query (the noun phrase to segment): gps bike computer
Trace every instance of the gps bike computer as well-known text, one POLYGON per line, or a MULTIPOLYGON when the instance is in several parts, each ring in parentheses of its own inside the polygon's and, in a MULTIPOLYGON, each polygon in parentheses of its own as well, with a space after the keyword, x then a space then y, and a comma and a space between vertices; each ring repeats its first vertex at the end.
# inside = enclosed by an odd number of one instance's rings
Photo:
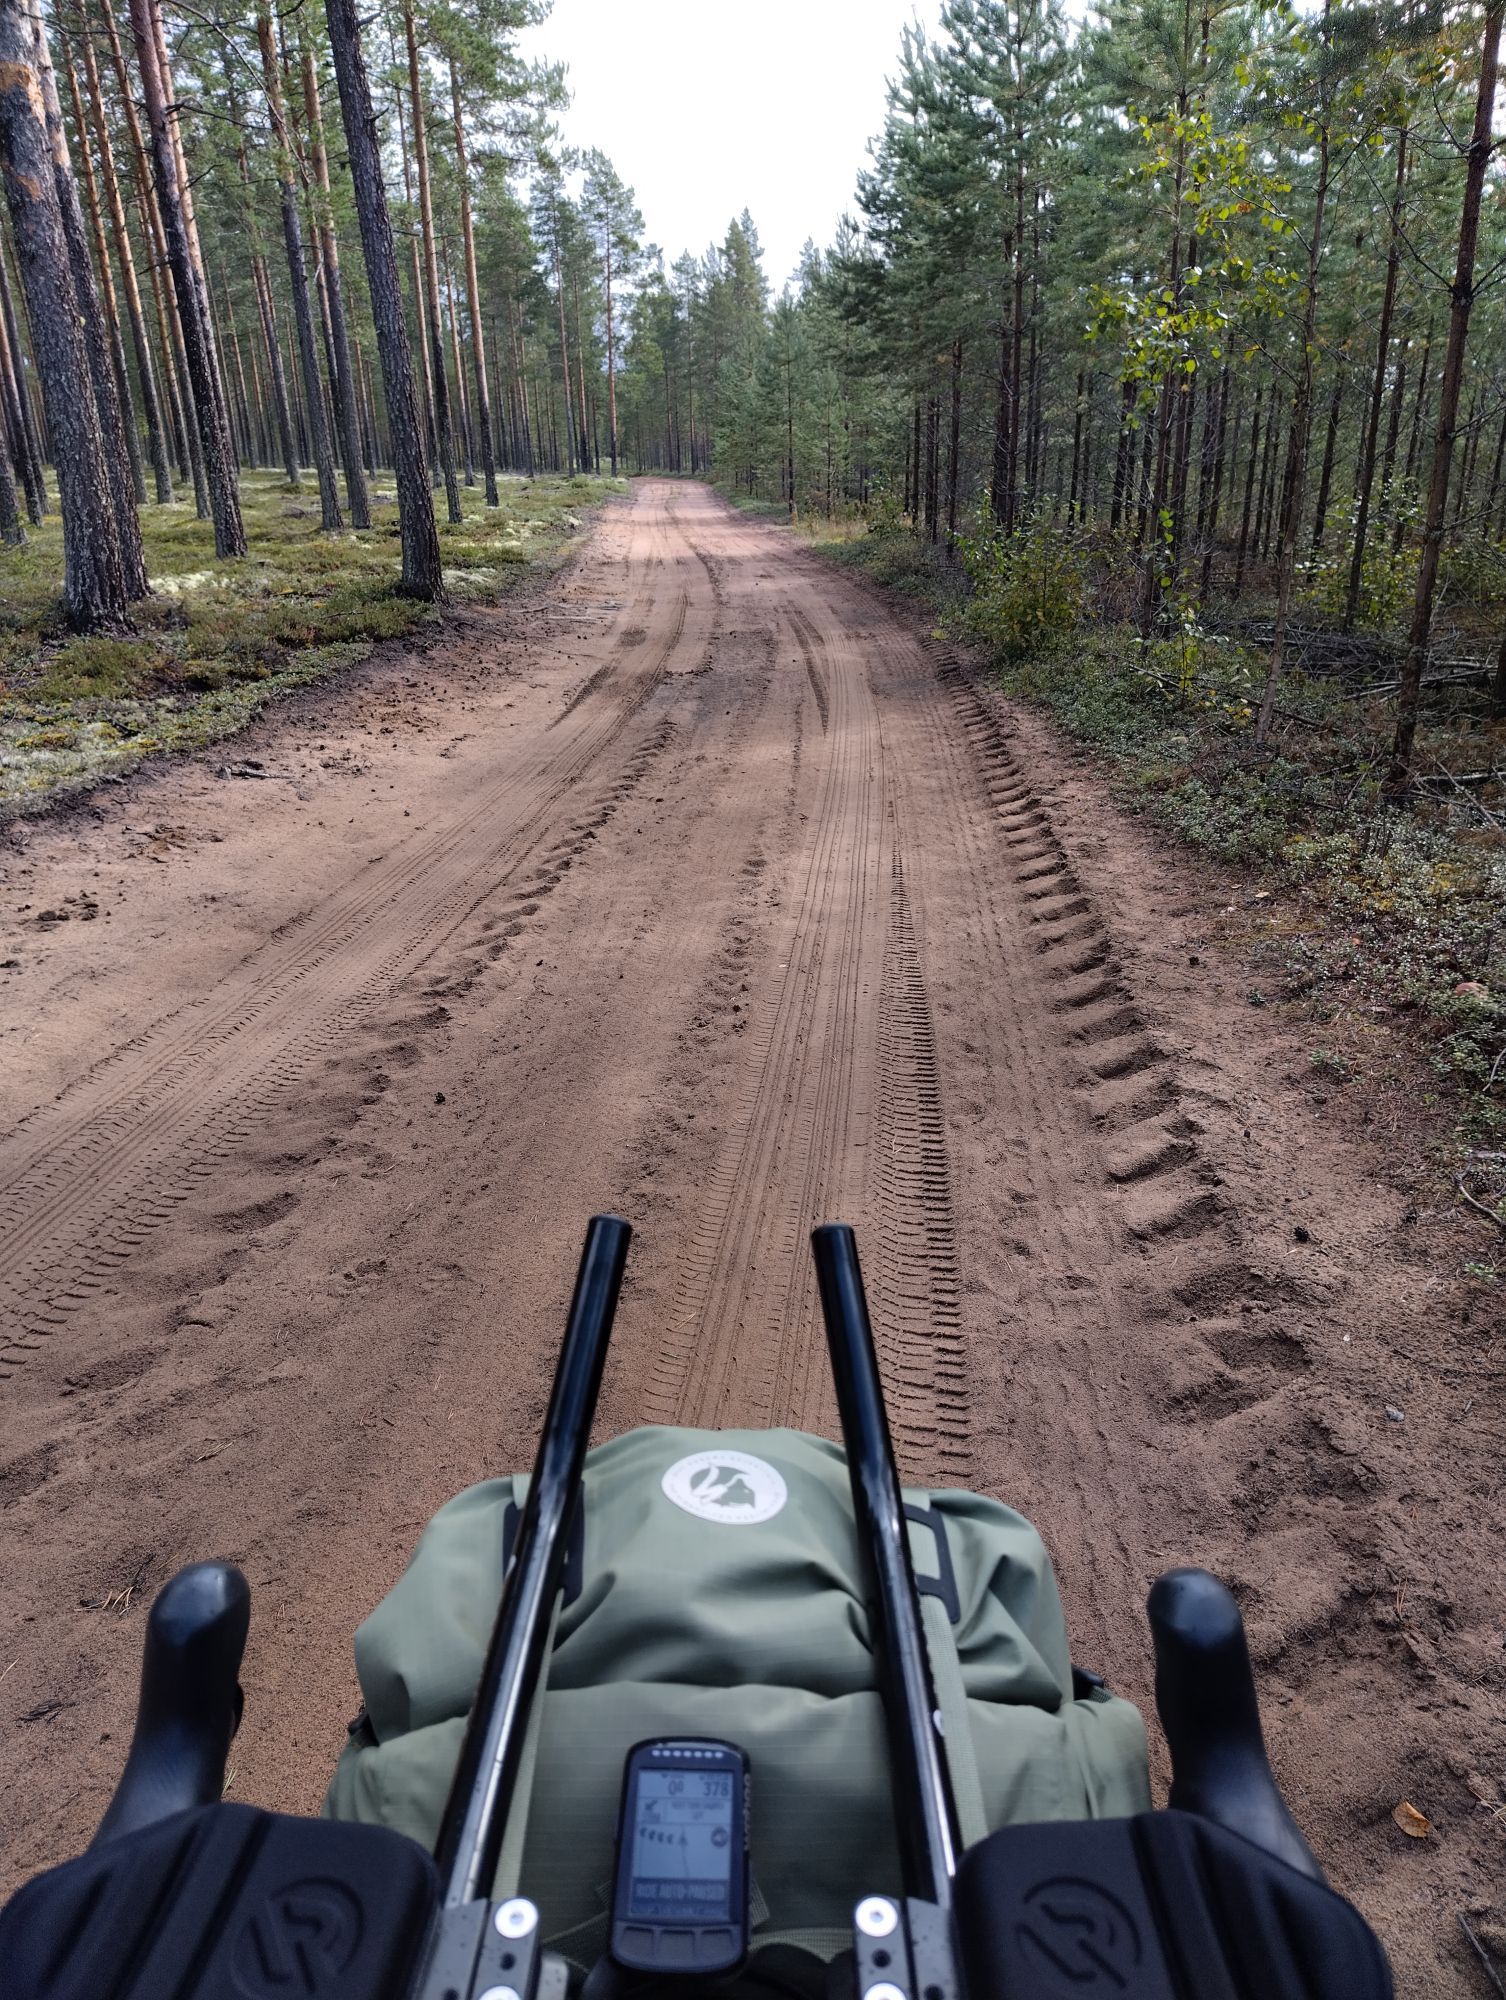
POLYGON ((738 1967, 746 1956, 748 1941, 748 1759, 737 1746, 709 1739, 673 1738, 641 1742, 628 1753, 619 1815, 610 1954, 624 1968, 667 1975, 717 1973, 738 1967))

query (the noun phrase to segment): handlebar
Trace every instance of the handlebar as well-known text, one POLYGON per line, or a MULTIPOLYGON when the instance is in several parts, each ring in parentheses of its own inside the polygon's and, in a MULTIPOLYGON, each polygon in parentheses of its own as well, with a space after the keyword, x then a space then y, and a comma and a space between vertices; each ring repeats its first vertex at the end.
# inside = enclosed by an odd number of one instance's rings
MULTIPOLYGON (((565 2000, 567 1967, 542 1947, 539 1913, 527 1900, 489 1901, 532 1701, 536 1695, 631 1231, 618 1217, 594 1217, 590 1226, 528 1497, 434 1860, 412 1840, 381 1827, 299 1819, 221 1803, 227 1754, 243 1705, 237 1678, 249 1624, 250 1589, 234 1566, 199 1562, 167 1583, 148 1616, 137 1721, 122 1780, 87 1853, 28 1884, 0 1914, 0 1964, 7 1966, 7 2000, 206 1999, 232 1991, 304 1991, 339 2000, 565 2000)), ((1206 1571, 1175 1569, 1157 1581, 1146 1605, 1156 1657, 1156 1699, 1174 1765, 1169 1809, 1128 1819, 1005 1826, 957 1857, 955 1817, 867 1306, 852 1230, 837 1225, 814 1232, 813 1245, 836 1382, 888 1727, 907 1896, 866 1898, 855 1913, 853 1991, 892 2000, 1055 2000, 1064 1993, 1111 1991, 1117 2000, 1391 2000, 1385 1955, 1357 1912, 1331 1891, 1281 1797, 1267 1760, 1244 1629, 1233 1595, 1206 1571)))
POLYGON ((1303 1875, 1321 1883, 1324 1876, 1282 1798, 1267 1759, 1245 1632, 1238 1606, 1226 1586, 1205 1571, 1179 1568, 1161 1575, 1150 1592, 1146 1610, 1157 1662, 1155 1699, 1174 1765, 1169 1804, 1226 1828, 1303 1875))
POLYGON ((91 1845, 116 1839, 193 1807, 208 1805, 221 1798, 229 1748, 242 1714, 243 1695, 237 1680, 249 1627, 250 1591, 244 1575, 231 1564, 207 1561, 192 1565, 171 1578, 154 1601, 147 1621, 136 1723, 125 1769, 91 1845))

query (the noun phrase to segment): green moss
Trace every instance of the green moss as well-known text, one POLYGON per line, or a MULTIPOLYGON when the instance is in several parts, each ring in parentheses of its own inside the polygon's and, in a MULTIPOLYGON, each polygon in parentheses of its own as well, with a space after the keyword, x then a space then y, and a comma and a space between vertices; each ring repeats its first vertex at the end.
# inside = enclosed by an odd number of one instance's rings
MULTIPOLYGON (((212 527, 181 502, 142 510, 143 537, 154 595, 133 610, 131 634, 108 637, 69 637, 58 612, 62 567, 61 529, 55 511, 22 549, 0 551, 0 811, 33 809, 60 790, 77 789, 165 750, 199 747, 244 726, 270 699, 362 657, 380 641, 401 638, 436 613, 395 593, 398 520, 390 484, 377 479, 371 530, 322 534, 316 496, 270 473, 253 473, 242 480, 242 506, 251 553, 236 562, 216 558, 212 527)), ((499 507, 487 508, 479 489, 463 492, 464 521, 440 526, 442 548, 454 595, 471 602, 494 602, 531 567, 556 561, 580 527, 582 511, 623 486, 579 476, 499 479, 499 507)))
POLYGON ((108 698, 136 692, 167 664, 168 656, 162 646, 149 642, 106 637, 80 637, 71 639, 41 659, 38 674, 30 689, 33 698, 47 703, 108 698))

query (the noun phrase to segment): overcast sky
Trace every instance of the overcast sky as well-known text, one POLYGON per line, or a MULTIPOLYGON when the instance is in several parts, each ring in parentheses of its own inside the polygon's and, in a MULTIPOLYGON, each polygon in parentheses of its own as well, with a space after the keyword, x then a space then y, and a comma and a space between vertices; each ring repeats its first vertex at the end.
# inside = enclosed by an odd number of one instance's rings
POLYGON ((840 214, 853 205, 855 178, 884 119, 886 77, 894 73, 902 28, 915 18, 934 31, 940 0, 632 0, 555 0, 550 18, 523 38, 528 54, 566 62, 573 101, 562 123, 570 143, 601 147, 636 193, 649 240, 662 246, 668 259, 722 239, 729 219, 748 206, 762 236, 767 272, 776 292, 793 272, 806 237, 828 244, 840 214))

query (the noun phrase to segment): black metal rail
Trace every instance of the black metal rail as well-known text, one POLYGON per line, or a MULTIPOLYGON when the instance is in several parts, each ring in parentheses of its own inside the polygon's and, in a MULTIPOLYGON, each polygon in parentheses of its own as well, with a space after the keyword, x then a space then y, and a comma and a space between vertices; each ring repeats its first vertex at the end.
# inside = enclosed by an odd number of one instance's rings
POLYGON ((890 1747, 896 1825, 907 1892, 950 1911, 958 1842, 955 1810, 936 1723, 936 1708, 903 1507, 854 1234, 848 1225, 824 1225, 813 1231, 812 1244, 844 1439, 857 1527, 868 1563, 874 1595, 873 1649, 879 1668, 890 1747))
POLYGON ((490 1896, 526 1737, 530 1706, 538 1688, 555 1600, 562 1586, 569 1535, 632 1230, 620 1217, 595 1216, 589 1224, 566 1331, 510 1567, 436 1846, 446 1909, 490 1896))

